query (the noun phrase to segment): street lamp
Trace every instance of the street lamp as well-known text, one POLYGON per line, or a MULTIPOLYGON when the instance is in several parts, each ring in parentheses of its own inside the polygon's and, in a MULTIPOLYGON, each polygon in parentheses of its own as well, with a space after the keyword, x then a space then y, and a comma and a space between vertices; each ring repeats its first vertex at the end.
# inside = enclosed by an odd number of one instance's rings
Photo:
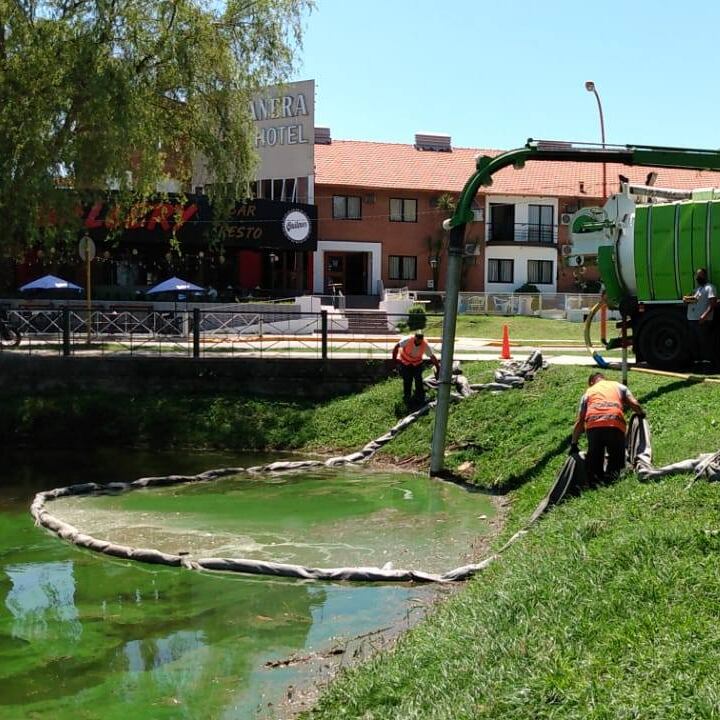
MULTIPOLYGON (((599 112, 602 144, 603 149, 605 149, 605 132, 603 111, 600 98, 595 85, 594 81, 586 81, 585 86, 586 90, 594 94, 597 102, 599 112)), ((607 184, 606 163, 603 163, 603 199, 607 199, 607 184)))
POLYGON ((434 291, 438 291, 438 277, 439 257, 436 255, 432 255, 428 257, 428 262, 431 268, 432 278, 432 288, 434 291))
POLYGON ((271 284, 271 290, 274 291, 276 282, 276 267, 279 260, 280 259, 278 255, 274 253, 270 253, 269 258, 271 270, 270 274, 271 284))

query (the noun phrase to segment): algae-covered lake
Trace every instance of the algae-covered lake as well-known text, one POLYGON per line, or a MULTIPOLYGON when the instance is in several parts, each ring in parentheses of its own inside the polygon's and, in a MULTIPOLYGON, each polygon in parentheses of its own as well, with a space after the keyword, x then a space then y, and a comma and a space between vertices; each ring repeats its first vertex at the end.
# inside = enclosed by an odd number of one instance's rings
MULTIPOLYGON (((130 480, 147 474, 192 473, 213 467, 250 465, 274 458, 188 453, 161 454, 127 451, 65 455, 41 455, 5 458, 8 470, 0 483, 0 718, 17 718, 236 718, 269 717, 289 685, 304 681, 302 664, 271 670, 265 662, 326 651, 341 641, 405 621, 412 606, 429 598, 432 588, 415 586, 309 583, 204 573, 123 562, 79 550, 34 527, 27 510, 35 492, 73 482, 130 480)), ((65 500, 50 505, 51 511, 99 537, 200 554, 252 557, 327 566, 359 564, 441 570, 463 563, 471 542, 487 531, 492 510, 487 498, 419 475, 351 470, 265 478, 234 477, 212 483, 65 500)))

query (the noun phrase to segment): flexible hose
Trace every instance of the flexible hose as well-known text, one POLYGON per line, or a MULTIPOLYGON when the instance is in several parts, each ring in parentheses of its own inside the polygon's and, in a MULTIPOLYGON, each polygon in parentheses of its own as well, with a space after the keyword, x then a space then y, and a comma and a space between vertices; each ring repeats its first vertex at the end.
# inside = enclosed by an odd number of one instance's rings
MULTIPOLYGON (((603 306, 603 302, 598 302, 590 311, 585 321, 584 338, 586 346, 593 359, 600 368, 606 369, 611 366, 602 356, 598 350, 594 348, 591 337, 591 329, 595 316, 603 306)), ((607 338, 601 338, 601 341, 605 342, 607 338)))

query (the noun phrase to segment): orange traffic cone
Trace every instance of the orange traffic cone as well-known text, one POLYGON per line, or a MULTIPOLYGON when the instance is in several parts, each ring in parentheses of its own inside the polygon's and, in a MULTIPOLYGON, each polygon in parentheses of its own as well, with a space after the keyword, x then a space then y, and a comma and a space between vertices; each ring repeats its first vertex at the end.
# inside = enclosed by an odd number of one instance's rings
POLYGON ((503 330, 502 347, 501 352, 500 359, 505 360, 511 359, 509 336, 508 324, 503 325, 503 330))

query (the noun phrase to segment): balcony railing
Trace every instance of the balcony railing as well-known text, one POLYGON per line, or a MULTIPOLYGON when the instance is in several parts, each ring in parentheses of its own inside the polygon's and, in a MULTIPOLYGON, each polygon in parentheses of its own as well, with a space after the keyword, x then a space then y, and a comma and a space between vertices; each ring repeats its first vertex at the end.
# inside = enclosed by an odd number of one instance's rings
POLYGON ((488 226, 488 243, 528 243, 548 245, 552 245, 557 242, 556 233, 556 228, 552 225, 522 224, 516 224, 511 227, 507 225, 499 226, 495 229, 490 223, 488 226))

